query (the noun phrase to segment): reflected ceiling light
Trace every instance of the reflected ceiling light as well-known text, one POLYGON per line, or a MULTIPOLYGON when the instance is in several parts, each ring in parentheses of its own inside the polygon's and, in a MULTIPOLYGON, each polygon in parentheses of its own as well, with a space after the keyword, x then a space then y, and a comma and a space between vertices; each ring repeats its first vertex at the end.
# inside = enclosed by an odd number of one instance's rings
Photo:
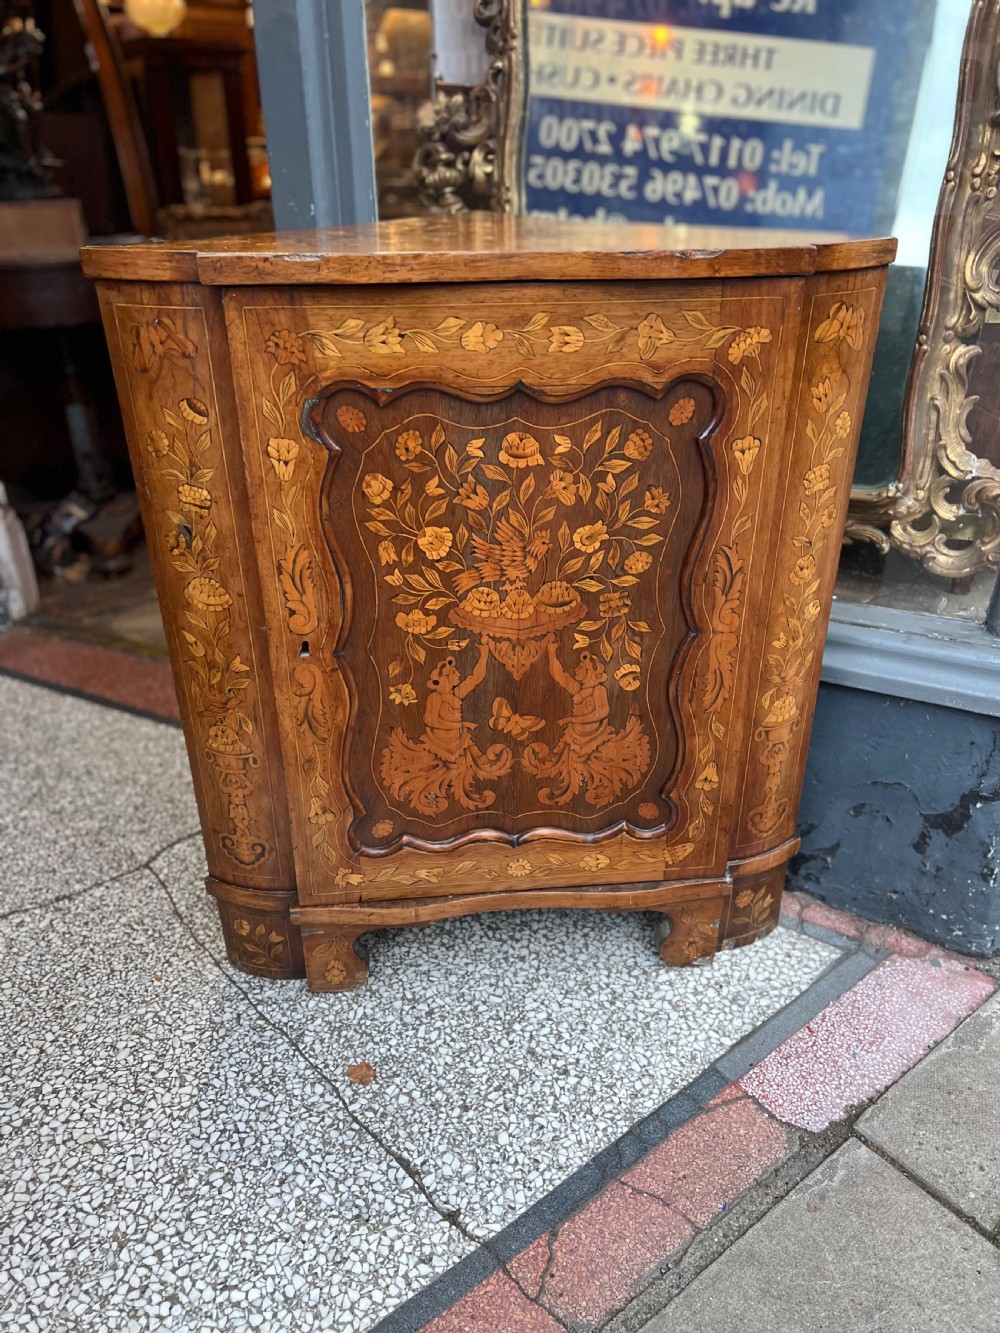
POLYGON ((132 23, 154 37, 166 36, 176 28, 184 19, 187 9, 186 0, 125 0, 124 7, 125 14, 132 23))
POLYGON ((654 46, 663 47, 668 45, 671 39, 671 31, 669 27, 661 24, 654 27, 652 31, 652 41, 654 46))

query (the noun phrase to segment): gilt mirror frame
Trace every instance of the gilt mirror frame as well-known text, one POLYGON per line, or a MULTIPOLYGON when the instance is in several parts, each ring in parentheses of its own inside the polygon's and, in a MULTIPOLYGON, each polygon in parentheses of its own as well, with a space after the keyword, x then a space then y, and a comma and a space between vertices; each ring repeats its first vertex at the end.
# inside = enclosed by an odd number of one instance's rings
MULTIPOLYGON (((1000 176, 1000 0, 973 0, 962 56, 952 142, 935 217, 922 310, 906 390, 898 470, 894 480, 882 486, 856 487, 852 492, 847 539, 872 541, 885 552, 892 546, 917 559, 933 574, 959 579, 1000 564, 1000 469, 976 452, 967 419, 978 398, 969 392, 970 367, 982 351, 977 340, 990 312, 1000 312, 1000 210, 992 217, 1000 176)), ((423 199, 436 211, 455 212, 472 208, 519 211, 521 123, 526 107, 525 0, 472 0, 472 16, 484 32, 487 73, 479 85, 451 84, 437 79, 419 128, 422 140, 414 168, 423 199)))

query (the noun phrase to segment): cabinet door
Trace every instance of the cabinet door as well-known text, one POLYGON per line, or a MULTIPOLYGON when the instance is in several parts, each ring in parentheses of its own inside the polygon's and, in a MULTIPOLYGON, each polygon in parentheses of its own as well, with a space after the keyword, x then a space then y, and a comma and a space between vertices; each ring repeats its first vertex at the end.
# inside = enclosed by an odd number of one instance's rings
POLYGON ((265 592, 290 797, 300 900, 321 902, 612 884, 645 884, 723 874, 729 850, 728 820, 743 780, 746 742, 743 704, 756 666, 742 633, 759 613, 776 537, 772 524, 784 467, 784 400, 776 384, 791 381, 802 284, 673 284, 506 288, 233 293, 227 303, 265 592))
POLYGON ((680 650, 689 630, 683 573, 693 560, 713 487, 702 445, 721 413, 717 391, 707 382, 684 380, 660 394, 623 386, 596 388, 571 401, 547 402, 522 388, 486 404, 434 389, 403 389, 382 400, 374 390, 334 388, 311 410, 310 421, 332 455, 320 504, 320 527, 350 600, 334 650, 352 702, 344 766, 357 809, 348 836, 360 848, 387 850, 406 844, 432 850, 481 832, 523 835, 541 827, 576 835, 663 834, 677 814, 669 796, 680 747, 671 705, 680 650))

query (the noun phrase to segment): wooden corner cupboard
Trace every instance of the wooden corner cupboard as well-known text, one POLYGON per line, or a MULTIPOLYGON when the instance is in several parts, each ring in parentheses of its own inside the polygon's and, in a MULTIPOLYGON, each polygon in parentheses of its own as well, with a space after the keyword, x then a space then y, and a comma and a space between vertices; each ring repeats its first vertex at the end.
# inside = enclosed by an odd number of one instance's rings
POLYGON ((347 990, 367 977, 359 935, 468 913, 545 906, 659 912, 663 960, 682 965, 757 939, 774 926, 789 857, 846 504, 892 241, 809 243, 798 235, 698 234, 695 248, 666 250, 661 228, 566 224, 477 214, 310 233, 87 249, 84 264, 98 286, 176 675, 214 894, 232 963, 274 979, 306 975, 313 990, 347 990))

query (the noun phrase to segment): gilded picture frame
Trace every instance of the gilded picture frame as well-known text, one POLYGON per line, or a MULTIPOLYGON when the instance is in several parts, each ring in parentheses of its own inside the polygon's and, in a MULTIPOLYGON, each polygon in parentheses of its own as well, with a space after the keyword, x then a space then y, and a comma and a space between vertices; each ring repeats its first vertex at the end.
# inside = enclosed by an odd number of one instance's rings
MULTIPOLYGON (((1000 469, 977 449, 968 421, 978 396, 968 386, 973 363, 984 354, 979 335, 992 312, 1000 312, 1000 44, 1000 0, 973 0, 962 57, 952 144, 937 207, 922 310, 906 391, 897 474, 886 485, 853 489, 847 537, 899 549, 922 563, 932 573, 952 578, 966 577, 1000 564, 1000 469)), ((477 209, 519 211, 521 119, 525 110, 524 0, 473 0, 472 16, 483 32, 488 66, 483 82, 473 85, 438 83, 422 121, 416 173, 423 199, 435 210, 450 212, 477 209)))
POLYGON ((924 298, 905 401, 899 473, 890 486, 852 493, 852 532, 892 545, 919 560, 930 572, 951 578, 968 577, 1000 563, 1000 470, 977 450, 968 419, 978 397, 969 388, 970 370, 983 351, 978 339, 991 312, 1000 311, 1000 212, 997 208, 1000 157, 1000 0, 974 0, 962 55, 952 144, 937 207, 924 298))

